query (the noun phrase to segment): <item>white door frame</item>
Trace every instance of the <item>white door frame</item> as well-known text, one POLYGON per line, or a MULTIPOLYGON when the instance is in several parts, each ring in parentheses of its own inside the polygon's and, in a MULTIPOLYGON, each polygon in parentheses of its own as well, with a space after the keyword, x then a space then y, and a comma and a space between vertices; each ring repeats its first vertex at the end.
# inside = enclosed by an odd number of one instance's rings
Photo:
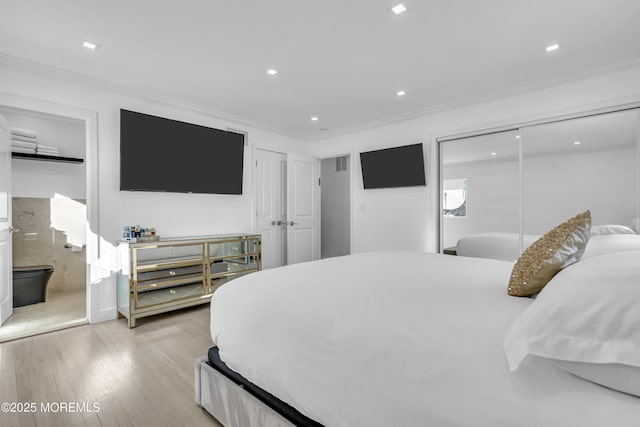
POLYGON ((100 315, 98 295, 93 296, 91 284, 100 280, 99 274, 100 254, 100 237, 98 217, 98 149, 97 112, 80 108, 3 92, 0 92, 0 106, 68 117, 84 121, 85 127, 86 204, 87 214, 86 234, 87 238, 86 255, 86 315, 89 322, 93 323, 112 317, 110 316, 105 318, 105 314, 100 315))
POLYGON ((0 326, 6 322, 13 314, 13 276, 12 267, 12 204, 11 165, 12 159, 10 137, 10 124, 4 116, 0 115, 0 153, 2 153, 2 163, 0 171, 2 184, 1 192, 5 193, 4 197, 0 199, 1 207, 6 212, 0 218, 0 268, 0 301, 0 326))
MULTIPOLYGON (((327 153, 317 156, 319 174, 322 186, 321 167, 322 160, 349 155, 349 183, 350 187, 349 196, 350 196, 349 209, 350 213, 349 218, 349 228, 350 234, 349 238, 350 242, 349 247, 350 253, 353 253, 354 231, 354 210, 355 202, 354 197, 355 179, 356 175, 354 171, 355 161, 355 150, 349 150, 345 151, 339 151, 327 153)), ((321 237, 322 230, 321 225, 322 220, 321 215, 321 189, 318 193, 318 204, 319 232, 321 237)))

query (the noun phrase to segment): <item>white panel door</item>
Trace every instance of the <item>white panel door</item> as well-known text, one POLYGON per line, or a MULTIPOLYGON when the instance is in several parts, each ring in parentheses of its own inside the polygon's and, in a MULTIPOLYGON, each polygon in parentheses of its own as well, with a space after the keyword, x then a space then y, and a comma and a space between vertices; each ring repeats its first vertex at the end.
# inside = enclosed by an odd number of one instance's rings
POLYGON ((287 218, 288 222, 287 243, 287 260, 289 264, 314 260, 319 258, 319 227, 317 203, 319 183, 318 181, 317 158, 296 154, 287 154, 287 218))
POLYGON ((262 237, 262 268, 275 268, 286 264, 286 235, 287 231, 286 218, 286 155, 256 148, 256 199, 257 231, 262 237))
POLYGON ((4 117, 0 116, 0 324, 4 323, 12 314, 13 310, 12 258, 11 215, 11 162, 10 139, 10 127, 8 122, 4 117))

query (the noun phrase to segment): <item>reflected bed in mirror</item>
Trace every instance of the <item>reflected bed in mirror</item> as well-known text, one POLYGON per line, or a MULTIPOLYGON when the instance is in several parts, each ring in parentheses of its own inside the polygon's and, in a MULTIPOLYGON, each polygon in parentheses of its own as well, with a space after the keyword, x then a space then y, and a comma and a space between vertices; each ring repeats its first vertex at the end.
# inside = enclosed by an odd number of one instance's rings
MULTIPOLYGON (((508 261, 515 261, 519 256, 521 252, 520 248, 519 233, 488 232, 486 233, 480 233, 464 237, 457 241, 456 252, 457 256, 463 256, 481 258, 487 258, 508 261)), ((524 248, 528 247, 540 237, 540 235, 524 235, 524 248)))

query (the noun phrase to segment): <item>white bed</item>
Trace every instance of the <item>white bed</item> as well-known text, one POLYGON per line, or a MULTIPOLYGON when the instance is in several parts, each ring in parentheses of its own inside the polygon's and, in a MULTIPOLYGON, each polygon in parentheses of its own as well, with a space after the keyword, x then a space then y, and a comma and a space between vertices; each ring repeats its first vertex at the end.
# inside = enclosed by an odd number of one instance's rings
MULTIPOLYGON (((211 331, 222 360, 233 370, 324 426, 581 426, 590 425, 637 426, 640 419, 640 398, 608 389, 573 375, 538 357, 527 357, 515 372, 509 372, 504 346, 506 330, 534 300, 507 296, 506 289, 513 263, 503 261, 411 252, 379 252, 350 255, 259 272, 230 282, 216 291, 211 302, 211 331)), ((286 425, 286 420, 264 417, 264 409, 242 421, 228 413, 234 408, 211 410, 211 405, 202 405, 228 425, 286 425)), ((201 373, 197 364, 197 402, 208 400, 218 378, 201 373), (206 382, 206 400, 199 389, 201 380, 206 382)), ((222 406, 238 405, 238 398, 228 398, 230 390, 221 384, 222 406)))

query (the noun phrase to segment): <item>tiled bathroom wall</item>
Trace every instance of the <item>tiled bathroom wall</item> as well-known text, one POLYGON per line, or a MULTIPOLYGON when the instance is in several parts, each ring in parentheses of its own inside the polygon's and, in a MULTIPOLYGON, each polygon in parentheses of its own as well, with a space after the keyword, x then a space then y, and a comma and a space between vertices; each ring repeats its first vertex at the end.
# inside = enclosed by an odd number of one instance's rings
POLYGON ((48 265, 54 266, 54 272, 49 282, 47 294, 58 292, 79 291, 85 289, 86 279, 86 254, 85 243, 86 205, 85 200, 73 199, 63 197, 45 198, 34 198, 14 197, 12 201, 12 225, 16 230, 13 234, 13 266, 48 265))

